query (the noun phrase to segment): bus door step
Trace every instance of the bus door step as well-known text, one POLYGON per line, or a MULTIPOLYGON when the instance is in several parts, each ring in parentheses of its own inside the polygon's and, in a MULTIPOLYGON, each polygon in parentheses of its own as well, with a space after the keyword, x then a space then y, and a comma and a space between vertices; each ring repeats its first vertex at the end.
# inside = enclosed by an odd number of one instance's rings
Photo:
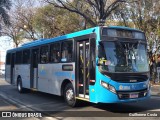
POLYGON ((32 91, 37 91, 39 90, 35 88, 31 88, 32 91))
POLYGON ((79 97, 87 99, 89 99, 89 95, 79 94, 79 97))
POLYGON ((85 101, 89 101, 89 99, 78 97, 75 98, 81 100, 85 101))

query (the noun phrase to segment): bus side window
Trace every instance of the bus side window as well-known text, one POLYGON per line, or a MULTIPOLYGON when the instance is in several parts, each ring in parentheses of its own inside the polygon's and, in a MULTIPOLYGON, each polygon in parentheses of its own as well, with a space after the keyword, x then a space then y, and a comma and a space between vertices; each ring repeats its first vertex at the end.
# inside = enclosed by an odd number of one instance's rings
POLYGON ((55 43, 51 45, 50 48, 50 62, 59 62, 60 60, 60 43, 55 43))
POLYGON ((72 52, 73 45, 72 41, 65 41, 67 42, 63 42, 62 45, 62 57, 61 61, 64 62, 71 62, 72 60, 72 55, 73 57, 72 52))
POLYGON ((23 53, 23 64, 29 64, 30 62, 30 50, 24 50, 23 53))
POLYGON ((18 51, 20 52, 16 52, 16 59, 15 63, 18 64, 22 64, 22 57, 23 59, 22 55, 22 51, 18 51))
POLYGON ((41 47, 40 58, 40 63, 48 63, 48 59, 49 55, 48 45, 44 46, 41 47))

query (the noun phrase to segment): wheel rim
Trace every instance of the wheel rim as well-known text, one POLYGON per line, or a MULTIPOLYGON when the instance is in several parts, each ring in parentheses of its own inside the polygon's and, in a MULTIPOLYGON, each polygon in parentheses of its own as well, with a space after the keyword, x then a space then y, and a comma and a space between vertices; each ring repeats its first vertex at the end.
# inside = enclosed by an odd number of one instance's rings
POLYGON ((68 101, 72 101, 74 97, 73 90, 72 89, 68 89, 66 92, 66 98, 68 101))
POLYGON ((18 90, 21 91, 21 86, 19 81, 18 84, 18 90))

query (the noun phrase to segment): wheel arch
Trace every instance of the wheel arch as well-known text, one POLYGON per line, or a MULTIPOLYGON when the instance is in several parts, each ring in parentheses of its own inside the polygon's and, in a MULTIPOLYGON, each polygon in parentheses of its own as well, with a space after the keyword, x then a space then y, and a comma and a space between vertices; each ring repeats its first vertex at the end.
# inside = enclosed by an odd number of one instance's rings
MULTIPOLYGON (((17 86, 19 78, 21 78, 20 74, 19 76, 18 74, 16 84, 17 86)), ((21 81, 22 83, 22 78, 21 81)))
POLYGON ((68 79, 64 79, 61 85, 61 96, 65 95, 64 94, 64 89, 67 84, 71 83, 73 85, 71 81, 68 79))

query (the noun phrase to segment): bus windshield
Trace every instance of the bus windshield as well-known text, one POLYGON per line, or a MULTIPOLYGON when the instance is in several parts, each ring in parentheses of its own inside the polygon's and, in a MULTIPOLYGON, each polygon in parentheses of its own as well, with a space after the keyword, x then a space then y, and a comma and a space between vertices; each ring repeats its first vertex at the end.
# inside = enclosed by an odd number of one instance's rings
POLYGON ((99 58, 102 59, 104 62, 105 63, 101 65, 101 69, 108 72, 147 72, 149 71, 148 62, 146 47, 146 44, 139 42, 129 42, 115 41, 109 42, 111 41, 103 41, 105 42, 101 42, 100 46, 103 52, 102 53, 103 58, 99 58))

